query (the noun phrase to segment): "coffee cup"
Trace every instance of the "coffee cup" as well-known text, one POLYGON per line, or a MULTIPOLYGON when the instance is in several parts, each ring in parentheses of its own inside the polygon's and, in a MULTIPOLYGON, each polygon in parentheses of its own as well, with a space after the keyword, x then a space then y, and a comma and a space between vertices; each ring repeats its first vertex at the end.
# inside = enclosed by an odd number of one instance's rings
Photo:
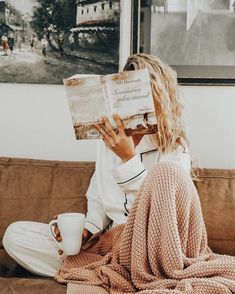
POLYGON ((49 224, 49 230, 55 240, 58 244, 60 249, 63 250, 63 251, 66 256, 78 254, 81 248, 82 242, 82 236, 84 228, 85 215, 80 213, 62 213, 64 214, 59 214, 56 220, 52 220, 49 224), (56 238, 53 228, 56 224, 57 225, 61 235, 62 241, 60 242, 57 241, 56 238))

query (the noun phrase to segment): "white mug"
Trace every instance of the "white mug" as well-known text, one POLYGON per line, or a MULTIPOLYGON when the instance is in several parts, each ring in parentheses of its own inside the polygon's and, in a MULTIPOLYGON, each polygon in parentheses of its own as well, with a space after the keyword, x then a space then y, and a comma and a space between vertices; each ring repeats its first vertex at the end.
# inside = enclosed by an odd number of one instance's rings
POLYGON ((82 236, 84 228, 85 215, 80 213, 62 213, 64 214, 59 214, 56 220, 52 220, 49 224, 49 230, 52 235, 57 243, 59 244, 59 246, 63 251, 66 256, 78 254, 81 248, 82 242, 82 236), (54 233, 53 229, 53 225, 57 225, 59 229, 61 237, 62 237, 62 242, 58 242, 54 233))

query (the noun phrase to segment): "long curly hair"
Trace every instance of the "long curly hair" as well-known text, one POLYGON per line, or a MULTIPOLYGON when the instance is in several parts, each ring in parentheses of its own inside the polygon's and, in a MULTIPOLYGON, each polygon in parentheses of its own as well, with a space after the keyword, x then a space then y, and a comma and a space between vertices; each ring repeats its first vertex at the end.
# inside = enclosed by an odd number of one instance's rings
POLYGON ((157 146, 160 152, 167 153, 176 150, 181 145, 184 149, 190 146, 188 141, 182 120, 182 106, 179 97, 179 90, 176 72, 171 67, 164 63, 156 56, 141 53, 132 55, 128 58, 123 71, 137 70, 147 68, 149 72, 155 109, 157 120, 158 129, 157 133, 152 136, 153 141, 157 146))

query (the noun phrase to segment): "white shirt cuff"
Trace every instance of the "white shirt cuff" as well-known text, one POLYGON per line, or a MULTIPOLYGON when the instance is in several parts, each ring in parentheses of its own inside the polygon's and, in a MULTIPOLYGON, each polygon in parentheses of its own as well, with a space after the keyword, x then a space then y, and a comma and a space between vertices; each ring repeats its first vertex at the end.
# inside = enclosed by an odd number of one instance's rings
POLYGON ((134 157, 120 165, 112 169, 111 172, 117 184, 122 185, 126 184, 137 178, 139 176, 145 172, 145 168, 139 157, 139 155, 135 155, 134 157))

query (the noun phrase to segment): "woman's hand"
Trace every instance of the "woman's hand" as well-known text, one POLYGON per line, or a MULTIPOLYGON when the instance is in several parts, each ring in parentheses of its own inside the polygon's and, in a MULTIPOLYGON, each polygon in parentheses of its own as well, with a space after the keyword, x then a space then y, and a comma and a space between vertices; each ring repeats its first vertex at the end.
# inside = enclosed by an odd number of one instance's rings
MULTIPOLYGON (((92 233, 88 231, 88 230, 84 228, 82 236, 82 245, 83 245, 91 238, 92 234, 92 233)), ((54 229, 55 237, 58 242, 61 242, 62 241, 62 237, 61 237, 59 229, 57 225, 54 225, 54 229)), ((59 255, 62 255, 63 254, 63 250, 59 249, 58 251, 59 255)), ((55 215, 53 219, 57 219, 57 215, 56 217, 55 215)))
POLYGON ((117 133, 115 133, 109 120, 105 115, 102 119, 103 125, 104 123, 104 128, 97 124, 94 125, 101 134, 103 138, 103 140, 109 149, 113 151, 118 157, 120 157, 123 162, 125 162, 132 158, 135 154, 135 145, 134 141, 132 137, 126 135, 124 129, 123 124, 119 116, 120 115, 114 114, 113 117, 117 127, 117 133))
MULTIPOLYGON (((56 240, 60 243, 62 240, 62 238, 60 234, 60 231, 57 224, 53 224, 53 227, 55 228, 53 228, 56 240)), ((62 253, 64 252, 60 249, 58 249, 59 256, 60 255, 64 254, 62 253)), ((57 219, 57 215, 56 214, 53 218, 53 219, 57 219)))

